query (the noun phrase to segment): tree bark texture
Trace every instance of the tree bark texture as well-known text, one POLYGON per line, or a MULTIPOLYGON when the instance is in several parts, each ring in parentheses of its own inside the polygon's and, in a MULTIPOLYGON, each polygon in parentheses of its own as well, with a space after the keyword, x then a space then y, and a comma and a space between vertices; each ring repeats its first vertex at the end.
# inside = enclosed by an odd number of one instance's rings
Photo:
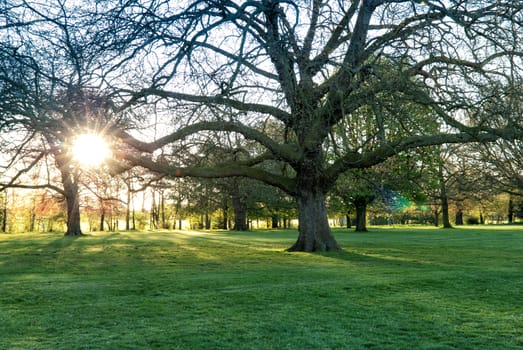
POLYGON ((456 214, 455 224, 458 225, 462 225, 464 224, 463 219, 463 211, 460 209, 459 209, 456 214))
POLYGON ((64 188, 64 194, 66 202, 67 212, 67 229, 64 236, 79 236, 83 235, 81 230, 80 217, 79 196, 78 191, 78 184, 76 183, 74 174, 69 170, 61 169, 62 177, 64 188))
POLYGON ((2 209, 1 214, 2 212, 1 219, 0 232, 5 233, 7 228, 7 217, 8 213, 7 209, 8 201, 7 195, 7 191, 6 191, 2 200, 2 209))
POLYGON ((439 226, 439 218, 440 214, 439 211, 437 211, 433 213, 434 221, 434 226, 437 227, 439 226))
POLYGON ((222 210, 222 214, 223 222, 221 223, 221 227, 223 230, 227 230, 228 228, 228 222, 229 218, 228 217, 228 209, 229 211, 227 200, 225 200, 223 201, 222 210))
POLYGON ((355 232, 367 232, 367 216, 366 218, 367 208, 368 204, 372 202, 375 198, 375 195, 357 195, 352 201, 356 211, 355 228, 355 232))
POLYGON ((232 195, 232 205, 234 213, 234 225, 233 230, 238 231, 248 231, 247 218, 246 214, 247 206, 243 197, 242 194, 237 191, 232 195))
POLYGON ((442 218, 443 228, 452 228, 452 226, 450 222, 449 211, 449 205, 448 201, 447 190, 443 170, 443 166, 440 164, 439 166, 438 175, 440 183, 440 196, 441 204, 442 218))
POLYGON ((306 252, 325 251, 337 251, 341 249, 333 236, 328 223, 327 212, 325 204, 325 195, 323 192, 313 191, 308 188, 302 188, 297 198, 299 219, 299 235, 296 243, 287 251, 302 251, 306 252))
POLYGON ((271 217, 271 228, 275 229, 279 228, 279 216, 276 214, 272 214, 271 217))
POLYGON ((447 197, 442 197, 442 218, 443 228, 452 228, 452 224, 450 223, 449 210, 449 206, 447 197))
POLYGON ((367 201, 365 200, 356 200, 354 203, 356 210, 356 226, 355 231, 358 232, 367 232, 366 219, 367 201))
POLYGON ((100 216, 99 227, 99 231, 104 231, 105 219, 105 210, 103 206, 103 201, 100 201, 101 209, 100 216))
POLYGON ((208 211, 206 211, 205 216, 205 228, 206 230, 210 230, 211 228, 211 221, 210 216, 208 211))

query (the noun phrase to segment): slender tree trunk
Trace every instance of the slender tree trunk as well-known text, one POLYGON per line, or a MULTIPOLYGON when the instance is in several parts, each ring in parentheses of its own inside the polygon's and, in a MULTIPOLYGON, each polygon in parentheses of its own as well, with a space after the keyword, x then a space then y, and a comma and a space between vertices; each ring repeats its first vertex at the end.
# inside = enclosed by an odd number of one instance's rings
POLYGON ((310 188, 302 188, 299 195, 297 197, 299 225, 299 234, 296 243, 287 250, 290 251, 302 251, 306 252, 323 251, 337 251, 341 249, 334 237, 329 226, 325 203, 326 195, 321 191, 315 191, 310 188))
POLYGON ((2 221, 0 231, 4 233, 6 233, 7 228, 8 212, 8 192, 6 189, 2 197, 2 221))
POLYGON ((150 219, 150 224, 151 228, 156 229, 158 229, 159 221, 159 208, 157 207, 156 200, 156 194, 154 189, 151 190, 152 198, 151 208, 150 219))
POLYGON ((8 212, 7 207, 8 202, 7 195, 7 190, 3 199, 2 216, 2 221, 0 231, 4 233, 6 232, 7 226, 7 216, 8 212))
POLYGON ((131 191, 130 186, 127 182, 127 197, 126 206, 125 225, 125 230, 128 231, 130 230, 131 209, 131 191))
POLYGON ((437 227, 439 226, 439 218, 440 214, 439 210, 437 210, 433 212, 434 216, 434 226, 437 227))
POLYGON ((131 197, 132 215, 132 229, 135 230, 136 230, 136 226, 135 209, 135 194, 134 191, 131 197))
POLYGON ((162 229, 166 229, 168 228, 168 224, 166 220, 165 209, 165 199, 164 192, 165 191, 161 190, 160 195, 160 205, 161 223, 161 227, 162 229))
POLYGON ((100 210, 100 214, 99 227, 99 231, 104 231, 105 225, 105 215, 106 213, 105 208, 105 204, 103 200, 101 199, 99 200, 100 210))
POLYGON ((30 215, 29 228, 29 232, 34 232, 35 228, 36 216, 35 211, 35 207, 34 202, 30 209, 30 215))
POLYGON ((222 229, 227 230, 228 228, 228 204, 226 198, 223 202, 222 211, 223 218, 222 229))
POLYGON ((104 231, 105 227, 105 212, 103 209, 100 215, 99 231, 104 231))
POLYGON ((442 218, 443 228, 452 228, 452 224, 450 222, 449 210, 449 206, 447 197, 443 197, 441 198, 442 202, 441 207, 442 205, 442 218))
POLYGON ((438 173, 440 185, 440 192, 441 206, 442 218, 443 228, 452 228, 452 226, 450 222, 449 213, 449 206, 447 194, 446 189, 446 185, 444 176, 443 171, 443 166, 441 165, 440 164, 438 173))

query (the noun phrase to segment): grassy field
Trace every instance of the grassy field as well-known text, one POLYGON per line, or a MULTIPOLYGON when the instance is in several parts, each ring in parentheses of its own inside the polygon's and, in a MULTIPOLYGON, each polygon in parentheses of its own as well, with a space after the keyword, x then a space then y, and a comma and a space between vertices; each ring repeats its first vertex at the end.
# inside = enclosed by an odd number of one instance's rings
POLYGON ((184 232, 99 233, 76 239, 48 234, 0 234, 0 349, 519 349, 523 348, 523 229, 515 227, 446 229, 379 229, 363 234, 339 230, 334 233, 344 248, 344 252, 320 254, 288 253, 284 251, 297 237, 296 231, 253 232, 247 233, 216 232, 208 233, 184 232))

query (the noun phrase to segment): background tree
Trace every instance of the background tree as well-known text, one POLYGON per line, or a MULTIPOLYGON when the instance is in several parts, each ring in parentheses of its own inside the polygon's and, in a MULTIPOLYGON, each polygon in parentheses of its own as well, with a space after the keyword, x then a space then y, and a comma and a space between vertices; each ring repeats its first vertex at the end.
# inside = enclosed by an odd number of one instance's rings
POLYGON ((480 145, 480 148, 476 148, 472 154, 478 158, 475 165, 479 168, 481 167, 483 175, 493 188, 497 188, 502 191, 517 196, 523 196, 523 166, 521 160, 523 157, 523 142, 515 140, 511 142, 500 140, 489 145, 480 145))
POLYGON ((367 206, 375 200, 378 195, 377 193, 376 182, 366 176, 370 172, 359 170, 345 173, 344 175, 339 177, 335 187, 333 188, 332 195, 338 198, 345 206, 347 212, 351 212, 351 208, 353 207, 355 211, 355 232, 367 232, 367 206))
POLYGON ((348 211, 353 207, 356 215, 355 222, 355 231, 362 232, 367 232, 367 208, 374 202, 380 202, 382 214, 392 220, 393 213, 401 211, 413 203, 424 201, 426 196, 423 192, 428 186, 427 169, 432 161, 426 150, 419 149, 415 151, 401 153, 371 168, 353 170, 345 173, 339 178, 331 194, 341 199, 348 211))
POLYGON ((103 133, 108 124, 123 126, 122 119, 111 113, 111 102, 102 94, 103 76, 106 70, 106 54, 91 42, 97 30, 94 22, 86 20, 80 6, 75 6, 65 1, 46 3, 14 0, 4 2, 0 11, 0 36, 2 40, 0 49, 0 139, 6 158, 2 159, 5 180, 0 187, 49 188, 59 193, 65 198, 67 218, 67 235, 81 235, 79 203, 78 197, 82 164, 80 160, 75 160, 72 148, 76 135, 87 132, 103 133), (58 179, 53 178, 51 170, 36 181, 24 182, 22 175, 43 164, 58 171, 58 179))
POLYGON ((442 224, 444 228, 452 228, 452 225, 450 221, 450 204, 453 200, 455 203, 460 201, 459 195, 459 183, 461 183, 461 176, 463 175, 459 169, 460 155, 455 153, 460 149, 455 146, 442 146, 434 148, 435 156, 437 160, 437 164, 433 172, 433 177, 437 179, 438 187, 437 191, 432 192, 434 197, 441 209, 442 219, 442 224))
POLYGON ((7 192, 8 191, 4 190, 0 192, 0 232, 4 233, 6 232, 7 224, 8 216, 7 218, 8 210, 7 212, 8 198, 7 192))

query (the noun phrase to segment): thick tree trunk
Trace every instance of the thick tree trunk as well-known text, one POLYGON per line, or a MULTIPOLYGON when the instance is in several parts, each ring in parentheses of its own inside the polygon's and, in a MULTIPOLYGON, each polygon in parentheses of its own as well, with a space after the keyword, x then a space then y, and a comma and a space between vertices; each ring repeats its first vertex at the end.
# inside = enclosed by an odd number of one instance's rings
POLYGON ((64 184, 65 196, 66 200, 67 212, 67 230, 64 236, 79 236, 83 235, 81 230, 80 219, 80 214, 78 192, 78 188, 77 184, 71 182, 70 184, 64 184))
POLYGON ((81 230, 80 219, 80 215, 78 199, 77 193, 74 197, 70 198, 66 198, 67 204, 67 230, 64 236, 79 236, 83 235, 81 230))
POLYGON ((74 169, 70 169, 68 165, 58 167, 61 173, 62 181, 64 188, 64 196, 66 201, 67 213, 67 229, 64 236, 79 236, 83 235, 81 230, 80 219, 79 196, 79 191, 77 181, 77 176, 74 172, 74 169))
POLYGON ((275 229, 279 228, 279 216, 276 214, 272 214, 271 217, 271 228, 275 229))
POLYGON ((205 217, 205 228, 206 230, 210 230, 211 228, 211 221, 209 213, 206 210, 205 217))
POLYGON ((366 219, 367 201, 364 199, 359 199, 354 201, 354 203, 356 210, 356 226, 355 231, 358 232, 367 232, 366 219))
POLYGON ((328 222, 327 212, 325 204, 325 194, 318 191, 314 192, 307 189, 302 189, 301 194, 297 196, 299 223, 299 235, 296 243, 287 251, 302 251, 306 252, 323 251, 337 251, 341 249, 331 232, 328 222))
POLYGON ((346 225, 347 229, 351 229, 352 228, 351 213, 349 210, 346 215, 346 225))
POLYGON ((460 208, 456 214, 455 224, 458 225, 463 225, 464 221, 463 223, 463 212, 460 208))
POLYGON ((234 225, 233 230, 240 231, 247 231, 248 229, 246 212, 247 210, 247 206, 244 199, 240 193, 237 192, 232 194, 232 203, 234 214, 234 225))

